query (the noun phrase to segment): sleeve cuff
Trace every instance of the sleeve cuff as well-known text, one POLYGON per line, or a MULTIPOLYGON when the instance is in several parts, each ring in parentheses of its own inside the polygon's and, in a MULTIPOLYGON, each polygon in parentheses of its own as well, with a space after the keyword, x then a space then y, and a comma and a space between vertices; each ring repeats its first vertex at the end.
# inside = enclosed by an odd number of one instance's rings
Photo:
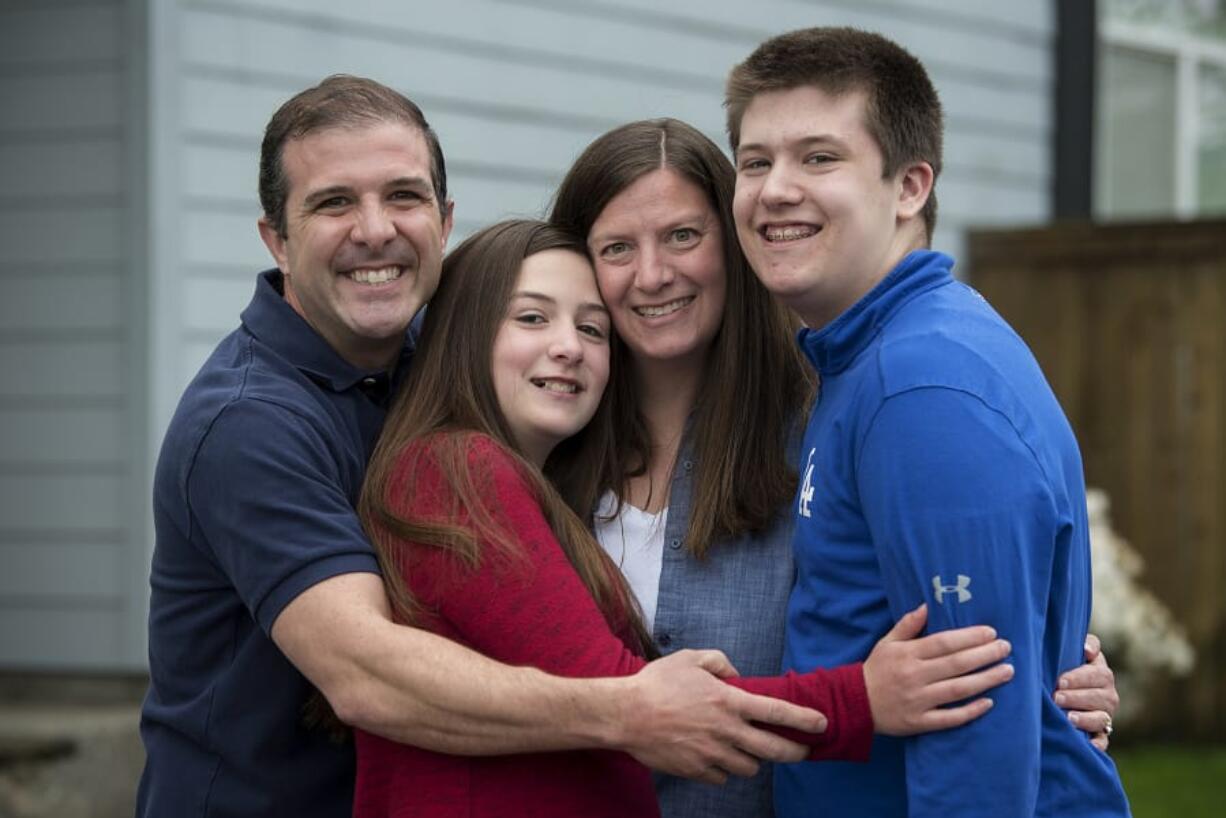
POLYGON ((840 666, 825 672, 828 676, 835 713, 828 713, 829 724, 826 735, 829 742, 814 747, 810 755, 810 760, 825 760, 834 759, 848 761, 865 762, 869 760, 874 735, 872 714, 863 672, 863 662, 840 666))
POLYGON ((284 608, 300 594, 317 584, 332 577, 352 573, 368 573, 381 574, 377 560, 373 553, 349 553, 335 555, 310 563, 291 574, 271 589, 255 611, 255 617, 261 628, 270 638, 273 624, 284 608))

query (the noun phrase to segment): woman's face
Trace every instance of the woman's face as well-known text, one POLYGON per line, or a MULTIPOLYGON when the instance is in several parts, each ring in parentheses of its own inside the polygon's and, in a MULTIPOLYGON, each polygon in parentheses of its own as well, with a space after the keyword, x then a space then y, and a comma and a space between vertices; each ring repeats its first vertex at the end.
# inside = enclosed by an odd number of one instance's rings
POLYGON ((588 246, 594 260, 600 292, 608 306, 614 326, 636 362, 643 364, 657 362, 702 364, 721 323, 725 301, 726 275, 719 217, 701 189, 671 169, 662 169, 644 175, 612 199, 596 219, 588 235, 588 246))
POLYGON ((593 418, 608 380, 611 324, 609 314, 600 298, 591 264, 581 255, 558 248, 531 255, 521 265, 519 276, 492 348, 492 377, 497 400, 522 453, 541 466, 554 446, 581 430, 593 418))

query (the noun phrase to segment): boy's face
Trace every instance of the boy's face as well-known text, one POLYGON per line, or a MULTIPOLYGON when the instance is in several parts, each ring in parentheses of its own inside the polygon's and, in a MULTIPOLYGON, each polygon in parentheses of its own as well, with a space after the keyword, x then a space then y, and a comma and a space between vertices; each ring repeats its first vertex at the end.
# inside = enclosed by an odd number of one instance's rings
POLYGON ((891 178, 883 178, 882 152, 865 126, 866 93, 854 91, 834 96, 811 85, 756 95, 745 110, 736 158, 737 173, 734 212, 739 240, 756 274, 768 289, 800 314, 808 325, 817 329, 831 322, 879 282, 908 251, 923 245, 923 229, 914 230, 931 182, 918 195, 911 168, 903 168, 891 178))

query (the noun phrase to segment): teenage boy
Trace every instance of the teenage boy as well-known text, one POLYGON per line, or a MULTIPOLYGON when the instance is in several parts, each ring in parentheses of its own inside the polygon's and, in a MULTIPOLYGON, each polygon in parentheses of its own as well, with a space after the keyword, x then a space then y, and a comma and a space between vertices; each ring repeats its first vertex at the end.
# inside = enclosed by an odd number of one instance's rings
POLYGON ((1080 664, 1090 610, 1090 568, 1082 464, 1073 432, 1026 345, 974 291, 952 278, 953 259, 928 249, 937 212, 933 186, 941 166, 942 116, 937 94, 922 65, 896 44, 878 35, 845 28, 815 28, 769 39, 731 73, 726 89, 727 122, 738 174, 734 210, 740 242, 761 281, 806 321, 799 342, 821 377, 821 392, 804 436, 795 508, 797 581, 789 604, 785 667, 833 666, 863 656, 901 614, 927 601, 932 630, 987 623, 1012 644, 1015 679, 994 691, 994 710, 965 727, 903 739, 877 738, 867 765, 828 763, 779 767, 775 776, 779 818, 816 815, 910 816, 1124 816, 1129 810, 1113 762, 1072 725, 1051 697, 1059 674, 1080 664))
POLYGON ((825 719, 814 711, 739 691, 711 675, 731 671, 721 653, 692 651, 660 660, 632 678, 600 680, 559 679, 530 668, 504 667, 435 635, 393 623, 376 562, 354 510, 366 465, 396 383, 405 373, 413 347, 406 328, 437 287, 443 249, 453 222, 442 150, 418 106, 400 94, 371 80, 336 75, 288 100, 271 118, 261 147, 259 231, 278 267, 260 275, 240 327, 223 340, 188 387, 166 434, 154 485, 155 528, 149 637, 151 683, 140 721, 147 757, 136 806, 140 816, 347 816, 352 812, 353 747, 305 725, 304 706, 316 686, 343 721, 384 736, 443 752, 485 754, 593 747, 618 748, 661 770, 719 783, 728 773, 753 774, 757 758, 800 760, 808 750, 751 724, 756 721, 820 731, 825 719))

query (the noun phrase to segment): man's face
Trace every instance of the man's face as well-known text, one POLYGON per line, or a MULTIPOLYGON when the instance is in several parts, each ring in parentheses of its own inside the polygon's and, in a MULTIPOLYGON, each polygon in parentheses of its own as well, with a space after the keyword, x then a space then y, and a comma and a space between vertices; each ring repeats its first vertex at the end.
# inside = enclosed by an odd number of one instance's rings
POLYGON ((387 367, 395 362, 408 324, 434 292, 438 284, 443 248, 452 226, 450 202, 441 211, 433 190, 429 150, 421 130, 403 123, 387 122, 367 126, 329 128, 286 142, 281 159, 288 182, 285 237, 278 235, 273 225, 261 218, 260 233, 284 275, 286 301, 347 361, 366 370, 387 367))
POLYGON ((737 172, 734 214, 740 241, 750 263, 766 287, 800 314, 809 326, 819 328, 833 320, 877 284, 907 252, 923 244, 922 228, 915 230, 916 217, 931 186, 930 172, 921 192, 912 168, 903 168, 892 178, 882 178, 883 161, 880 149, 865 125, 866 96, 861 90, 833 96, 811 85, 756 95, 745 110, 736 160, 737 172))

